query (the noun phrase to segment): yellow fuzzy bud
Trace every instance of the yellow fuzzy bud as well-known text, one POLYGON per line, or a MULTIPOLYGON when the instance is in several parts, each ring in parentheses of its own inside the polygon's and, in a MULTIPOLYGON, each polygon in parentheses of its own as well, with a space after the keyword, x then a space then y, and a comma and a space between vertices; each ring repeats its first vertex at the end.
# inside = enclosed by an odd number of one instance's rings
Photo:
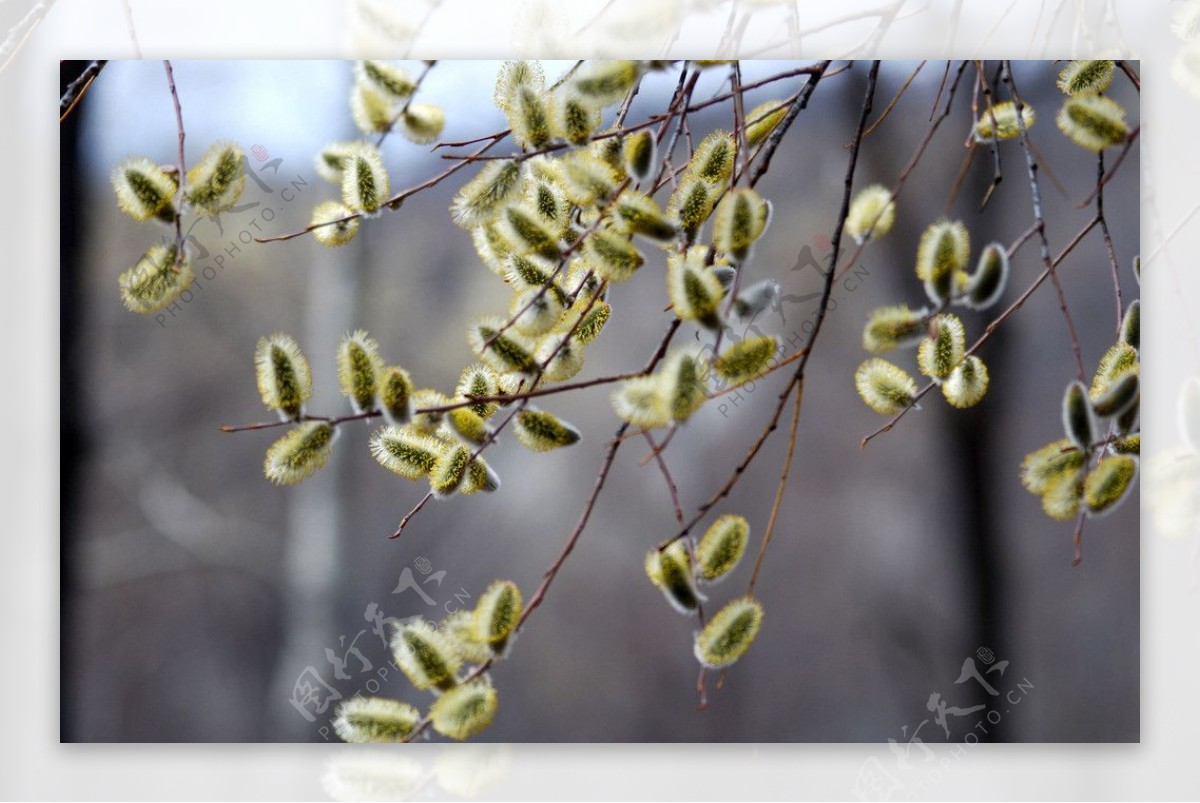
POLYGON ((474 632, 474 610, 459 608, 443 620, 441 629, 463 661, 468 663, 481 664, 493 657, 490 647, 476 638, 474 632))
POLYGON ((400 120, 402 133, 406 139, 416 144, 427 144, 435 141, 440 136, 445 124, 445 113, 442 107, 432 104, 410 103, 402 115, 400 120))
POLYGON ((788 110, 787 105, 780 101, 774 100, 762 103, 746 114, 746 128, 745 135, 747 144, 750 148, 754 148, 765 141, 779 124, 786 117, 788 110))
POLYGON ((694 242, 701 227, 711 214, 716 200, 716 193, 709 183, 690 174, 685 174, 670 197, 667 209, 668 217, 676 222, 685 235, 688 243, 694 242))
POLYGON ((698 178, 711 184, 721 184, 727 182, 732 174, 736 152, 736 143, 732 134, 723 130, 715 130, 706 136, 697 146, 688 166, 688 172, 698 178))
POLYGON ((283 420, 297 420, 303 413, 303 405, 311 396, 313 387, 309 363, 294 338, 285 334, 277 333, 258 340, 255 353, 255 365, 258 390, 267 409, 277 411, 283 420))
POLYGON ((1084 466, 1087 456, 1085 452, 1075 447, 1069 439, 1063 438, 1030 453, 1024 458, 1021 469, 1020 478, 1023 485, 1030 493, 1041 495, 1045 493, 1051 482, 1064 474, 1078 471, 1084 466))
POLYGON ((314 158, 314 166, 320 177, 325 180, 340 186, 347 156, 357 146, 357 142, 334 142, 324 147, 314 158))
POLYGON ((178 190, 176 179, 150 160, 143 157, 134 157, 125 160, 116 166, 111 173, 111 181, 116 195, 119 208, 135 220, 141 222, 155 217, 170 221, 174 215, 174 198, 178 190))
POLYGON ((490 585, 480 597, 473 616, 473 634, 476 640, 488 644, 495 653, 502 653, 519 624, 522 611, 522 594, 516 584, 506 580, 497 580, 490 585))
POLYGON ((464 445, 444 450, 440 456, 430 474, 430 487, 435 497, 442 498, 452 495, 458 490, 467 474, 471 455, 470 451, 464 445))
POLYGON ((413 394, 412 401, 414 412, 408 425, 414 433, 431 436, 436 434, 444 418, 444 413, 440 412, 432 413, 420 413, 415 411, 422 409, 442 407, 452 404, 453 400, 439 391, 427 388, 418 390, 413 394))
POLYGON ((582 342, 575 336, 564 340, 563 336, 566 330, 561 326, 538 341, 535 351, 535 358, 544 368, 543 377, 550 382, 559 382, 567 380, 578 374, 584 364, 584 351, 582 342))
POLYGON ((342 394, 350 399, 353 408, 356 413, 363 413, 375 408, 380 376, 383 369, 377 342, 364 331, 359 330, 342 337, 337 352, 337 368, 339 384, 342 394))
POLYGON ((429 709, 433 727, 440 733, 455 740, 464 740, 479 733, 488 727, 494 718, 498 705, 496 690, 483 680, 477 680, 453 689, 440 696, 429 709))
POLYGON ((966 227, 959 221, 951 221, 943 219, 931 224, 923 233, 918 244, 916 270, 917 277, 927 283, 940 284, 951 279, 955 271, 964 270, 968 263, 970 255, 970 238, 966 227))
POLYGON ((566 309, 554 294, 546 290, 528 289, 515 294, 511 300, 509 309, 514 321, 513 327, 523 334, 537 337, 555 328, 566 309))
POLYGON ((561 248, 557 233, 553 227, 548 226, 536 209, 521 204, 506 207, 500 215, 501 230, 508 240, 516 246, 515 251, 522 254, 533 253, 549 259, 558 259, 561 248))
POLYGON ((713 244, 716 249, 727 254, 734 260, 743 261, 749 256, 751 247, 762 235, 769 223, 771 212, 771 205, 752 189, 737 189, 727 192, 717 205, 713 221, 713 244))
POLYGON ((914 403, 918 389, 915 380, 907 373, 895 365, 883 359, 873 358, 862 363, 856 372, 855 379, 856 388, 863 401, 872 409, 883 415, 895 415, 914 403))
POLYGON ((624 382, 620 388, 613 393, 611 398, 614 410, 620 418, 636 426, 649 429, 665 426, 671 422, 671 411, 658 376, 647 376, 634 378, 624 382))
POLYGON ((469 446, 481 446, 491 437, 491 429, 482 418, 468 407, 460 407, 446 412, 444 420, 445 425, 450 434, 469 446))
POLYGON ((602 278, 612 283, 627 281, 644 262, 644 258, 630 240, 628 236, 612 230, 599 229, 592 234, 587 241, 586 250, 596 273, 602 278))
POLYGON ((397 366, 392 366, 384 369, 380 375, 379 384, 380 405, 386 420, 390 423, 396 425, 407 423, 411 416, 414 387, 410 376, 407 371, 397 366))
POLYGON ((721 324, 719 309, 720 303, 725 294, 725 288, 713 270, 703 263, 708 249, 701 247, 692 247, 684 254, 673 253, 668 259, 667 280, 668 295, 676 315, 683 320, 694 320, 709 328, 719 328, 721 324))
POLYGON ((313 236, 320 244, 331 247, 343 245, 354 239, 360 227, 360 217, 350 217, 355 214, 354 210, 337 201, 327 201, 319 204, 314 208, 311 223, 313 236))
POLYGON ((979 403, 986 394, 989 384, 989 375, 985 364, 977 356, 971 355, 958 364, 942 384, 943 395, 952 406, 959 408, 967 408, 979 403))
POLYGON ((1064 429, 1067 435, 1078 448, 1088 449, 1095 435, 1096 425, 1091 404, 1083 384, 1077 381, 1071 383, 1065 392, 1062 404, 1062 416, 1064 429))
POLYGON ((1138 462, 1134 457, 1120 455, 1103 458, 1088 474, 1084 482, 1083 495, 1089 515, 1094 516, 1106 515, 1117 508, 1131 489, 1138 470, 1138 462))
POLYGON ((623 178, 615 167, 588 149, 583 149, 570 154, 560 159, 562 189, 568 199, 573 203, 580 206, 587 206, 609 198, 621 183, 623 178))
POLYGON ((155 245, 132 267, 121 273, 118 279, 118 288, 125 307, 131 311, 142 314, 148 314, 160 311, 179 299, 194 281, 194 273, 186 257, 176 265, 177 250, 174 246, 155 245))
POLYGON ((598 301, 585 311, 588 300, 582 299, 564 316, 563 329, 568 330, 573 326, 578 314, 582 313, 583 319, 575 330, 574 338, 582 345, 591 344, 600 333, 611 316, 611 306, 603 301, 598 301))
POLYGON ((1059 73, 1057 85, 1065 94, 1072 95, 1104 92, 1111 84, 1114 74, 1114 62, 1110 60, 1078 60, 1069 62, 1059 73))
POLYGON ((478 172, 456 195, 451 207, 452 217, 457 224, 466 228, 473 228, 489 220, 504 201, 508 199, 515 189, 519 186, 522 176, 520 164, 512 160, 489 161, 478 172))
POLYGON ((1032 106, 1024 104, 1021 110, 1021 119, 1018 120, 1015 102, 1006 101, 993 104, 980 110, 979 117, 973 128, 973 136, 977 142, 990 142, 993 138, 999 140, 1008 140, 1018 138, 1022 127, 1027 130, 1032 127, 1036 119, 1036 113, 1032 106))
POLYGON ((715 582, 723 578, 735 568, 740 561, 745 551, 749 534, 749 525, 745 518, 739 515, 724 515, 717 519, 709 528, 696 547, 697 568, 700 579, 707 582, 715 582))
POLYGON ((244 168, 245 157, 241 148, 232 142, 218 142, 211 146, 197 163, 188 171, 185 194, 186 200, 202 214, 215 215, 228 210, 236 204, 244 189, 246 178, 244 168))
POLYGON ((1107 97, 1089 94, 1072 96, 1064 102, 1056 121, 1061 131, 1077 145, 1092 152, 1100 152, 1107 147, 1123 143, 1128 138, 1128 128, 1125 118, 1125 111, 1119 104, 1107 97))
POLYGON ((1091 384, 1088 395, 1091 400, 1095 401, 1107 395, 1114 385, 1126 374, 1137 374, 1141 371, 1137 350, 1126 342, 1120 341, 1109 348, 1101 358, 1091 384))
POLYGON ((406 479, 417 481, 429 475, 441 454, 448 450, 446 445, 437 439, 410 431, 407 427, 387 426, 376 431, 372 436, 369 444, 372 455, 381 466, 406 479))
POLYGON ((1051 518, 1057 521, 1071 520, 1078 514, 1083 495, 1084 483, 1084 471, 1080 468, 1063 472, 1050 480, 1042 497, 1043 511, 1051 518))
POLYGON ((845 224, 845 232, 859 244, 871 239, 884 236, 892 229, 895 219, 895 203, 890 190, 880 184, 872 184, 860 191, 852 201, 845 224))
POLYGON ((498 373, 512 372, 532 375, 537 371, 538 365, 533 353, 533 344, 523 335, 510 329, 502 332, 503 322, 497 318, 484 318, 472 326, 469 331, 470 344, 477 357, 498 373))
MULTIPOLYGON (((463 369, 460 376, 455 392, 459 400, 465 400, 472 397, 485 397, 497 395, 498 390, 495 372, 487 366, 482 364, 474 364, 463 369)), ((498 407, 497 403, 487 402, 478 402, 467 407, 481 418, 486 420, 492 416, 498 407)))
POLYGON ((778 352, 779 342, 777 338, 772 336, 752 336, 744 339, 728 348, 713 362, 716 373, 732 385, 739 385, 758 376, 766 370, 778 352))
POLYGON ((663 592, 669 603, 679 612, 688 615, 695 613, 704 598, 696 588, 689 555, 685 544, 681 539, 673 542, 664 549, 653 548, 647 553, 644 567, 650 581, 663 592))
POLYGON ((642 130, 633 133, 623 138, 622 147, 622 153, 624 169, 628 175, 637 181, 645 181, 657 166, 657 153, 655 136, 648 130, 642 130))
POLYGON ((864 349, 873 353, 884 353, 900 346, 916 343, 926 334, 928 329, 925 318, 928 312, 924 309, 912 310, 906 305, 877 308, 872 312, 864 329, 862 343, 864 349))
POLYGON ((365 83, 378 92, 395 100, 402 100, 410 96, 415 89, 415 85, 404 68, 387 62, 366 60, 358 63, 356 67, 356 80, 361 83, 365 83))
POLYGON ((344 701, 339 707, 333 725, 338 737, 348 743, 375 743, 402 742, 415 728, 421 719, 420 712, 413 706, 399 701, 385 698, 356 696, 344 701))
POLYGON ((538 452, 544 452, 571 445, 578 442, 581 436, 576 428, 547 412, 529 408, 517 412, 514 422, 514 431, 519 441, 528 449, 538 452))
POLYGON ((494 93, 494 102, 499 109, 506 111, 511 107, 521 89, 530 89, 541 92, 545 85, 544 71, 539 61, 526 60, 522 61, 505 61, 498 72, 494 93))
POLYGON ((620 224, 630 233, 642 235, 652 240, 663 242, 672 240, 678 233, 678 226, 671 222, 655 201, 647 194, 627 189, 620 196, 616 205, 616 217, 620 224))
POLYGON ((359 144, 346 158, 342 184, 342 193, 343 203, 353 211, 374 212, 382 205, 390 191, 389 177, 376 147, 366 142, 359 144))
POLYGON ((462 662, 453 646, 442 632, 421 619, 399 625, 393 635, 391 646, 396 663, 417 690, 437 689, 445 691, 454 687, 458 681, 457 674, 462 662))
POLYGON ((641 74, 641 67, 637 61, 602 61, 591 61, 574 76, 572 83, 573 88, 580 94, 600 105, 609 105, 622 99, 625 95, 637 82, 641 74))
POLYGON ((376 134, 389 130, 397 110, 396 102, 386 94, 367 83, 359 82, 352 88, 350 102, 352 117, 359 130, 364 134, 376 134))
POLYGON ((968 277, 962 300, 965 305, 974 310, 984 310, 995 304, 1003 293, 1007 283, 1009 268, 1009 262, 1006 248, 998 243, 991 243, 982 250, 976 271, 968 277))
POLYGON ((683 423, 707 401, 704 372, 695 354, 686 349, 680 349, 671 354, 665 359, 659 376, 663 394, 666 400, 672 420, 677 423, 683 423))
POLYGON ((499 488, 501 484, 500 478, 481 457, 477 457, 468 465, 467 474, 458 491, 466 496, 479 492, 493 492, 499 488))
POLYGON ((337 432, 327 421, 301 423, 275 442, 267 451, 264 466, 264 475, 276 485, 293 485, 307 479, 324 465, 331 451, 337 432))
POLYGON ((549 109, 544 91, 528 86, 516 87, 505 111, 514 140, 522 149, 537 149, 548 143, 552 135, 549 109))
POLYGON ((761 604, 750 597, 741 597, 730 602, 720 610, 696 636, 694 653, 703 666, 714 669, 728 667, 742 657, 752 644, 761 626, 763 611, 761 604))
POLYGON ((582 145, 588 143, 593 133, 601 126, 601 111, 598 106, 585 100, 577 93, 563 87, 552 94, 549 103, 551 132, 556 136, 574 145, 582 145))
POLYGON ((929 325, 930 335, 920 342, 917 355, 918 365, 922 373, 939 383, 945 380, 963 360, 965 349, 965 329, 960 319, 953 314, 938 314, 929 325))

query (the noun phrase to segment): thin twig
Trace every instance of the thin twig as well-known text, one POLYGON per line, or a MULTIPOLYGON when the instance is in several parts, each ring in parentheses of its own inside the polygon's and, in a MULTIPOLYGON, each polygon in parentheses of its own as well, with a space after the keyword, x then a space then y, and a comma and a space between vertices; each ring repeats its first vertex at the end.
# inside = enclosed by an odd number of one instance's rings
POLYGON ((182 114, 181 106, 174 78, 173 69, 170 60, 164 60, 163 63, 177 123, 178 137, 178 151, 177 174, 178 186, 174 209, 175 246, 176 250, 173 268, 177 273, 184 259, 185 240, 182 225, 182 213, 186 190, 186 170, 184 146, 186 134, 182 114))
POLYGON ((803 398, 804 384, 802 380, 798 386, 789 433, 788 444, 785 458, 778 482, 767 525, 757 554, 753 571, 746 592, 747 596, 752 596, 761 572, 769 544, 773 536, 778 516, 786 490, 797 439, 798 429, 803 398))
POLYGON ((76 79, 68 85, 60 100, 60 124, 66 119, 80 101, 95 79, 107 64, 107 60, 94 60, 89 63, 76 79))

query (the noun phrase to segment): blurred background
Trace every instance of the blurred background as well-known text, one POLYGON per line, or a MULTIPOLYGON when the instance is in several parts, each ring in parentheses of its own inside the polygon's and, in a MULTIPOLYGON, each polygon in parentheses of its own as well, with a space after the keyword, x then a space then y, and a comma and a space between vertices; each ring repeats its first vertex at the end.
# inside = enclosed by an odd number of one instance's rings
MULTIPOLYGON (((332 355, 342 332, 365 327, 420 385, 450 390, 470 355, 464 325, 474 313, 502 313, 509 295, 445 212, 469 170, 365 225, 352 245, 331 251, 306 238, 266 245, 246 240, 302 228, 316 203, 337 193, 315 176, 311 156, 330 140, 350 138, 350 62, 175 62, 191 163, 218 137, 259 151, 239 209, 191 230, 216 275, 200 274, 190 302, 158 320, 124 311, 115 278, 166 231, 134 223, 116 209, 107 172, 127 154, 173 163, 177 132, 161 62, 112 62, 62 129, 62 740, 67 741, 326 741, 338 699, 365 692, 427 702, 390 666, 375 619, 440 615, 471 602, 495 577, 512 578, 530 595, 572 528, 616 423, 605 387, 551 398, 540 405, 579 426, 584 442, 555 454, 533 455, 506 437, 487 456, 505 482, 501 492, 429 505, 396 542, 384 538, 425 491, 382 470, 366 451, 370 425, 346 426, 328 467, 303 485, 278 490, 261 477, 262 454, 279 432, 218 433, 220 424, 266 420, 254 383, 252 355, 258 336, 283 330, 297 337, 314 367, 313 412, 341 413, 332 355)), ((638 440, 623 448, 585 536, 506 661, 494 670, 501 712, 481 741, 901 741, 957 741, 983 714, 951 719, 948 740, 925 705, 932 693, 963 709, 991 701, 978 682, 960 680, 966 660, 1008 667, 986 677, 1001 691, 1027 687, 981 738, 1003 741, 1137 741, 1139 733, 1139 552, 1136 496, 1113 516, 1088 523, 1083 565, 1071 568, 1071 525, 1050 521, 1016 478, 1023 454, 1060 436, 1059 399, 1075 368, 1056 298, 1048 283, 983 348, 993 387, 981 405, 953 411, 935 395, 863 451, 858 442, 882 422, 854 393, 862 324, 876 305, 924 301, 910 266, 921 229, 943 212, 966 221, 975 244, 1013 241, 1033 220, 1021 152, 1016 143, 1002 146, 1005 179, 981 214, 977 207, 993 175, 990 155, 982 151, 947 209, 972 118, 965 91, 902 193, 897 224, 835 289, 833 308, 810 366, 792 480, 758 591, 767 612, 763 633, 701 714, 697 712, 691 623, 674 614, 641 570, 645 550, 676 530, 665 483, 638 440)), ((827 250, 867 75, 865 62, 820 84, 759 186, 776 211, 746 278, 778 278, 786 303, 756 323, 765 333, 804 338, 822 277, 808 259, 827 250)), ((710 496, 764 425, 785 379, 780 374, 695 416, 666 450, 686 511, 710 496)), ((1052 123, 1061 99, 1052 62, 1021 62, 1015 75, 1022 97, 1040 112, 1032 136, 1040 154, 1048 233, 1056 253, 1092 214, 1075 206, 1095 185, 1095 159, 1067 142, 1052 123)), ((589 352, 582 378, 641 368, 666 324, 662 257, 647 247, 648 265, 611 293, 615 319, 589 352)), ((892 182, 924 136, 945 64, 928 63, 884 123, 864 143, 856 183, 892 182)), ((1060 267, 1089 372, 1114 337, 1115 309, 1104 243, 1092 234, 1060 267)), ((490 100, 498 62, 443 61, 430 74, 421 96, 447 109, 446 140, 466 139, 506 127, 490 100)), ((1138 292, 1129 265, 1138 248, 1137 147, 1104 192, 1127 302, 1138 292)), ((787 437, 780 431, 717 513, 740 512, 751 521, 753 550, 765 526, 787 437)), ((393 137, 384 149, 394 189, 415 184, 446 166, 437 155, 393 137)), ((647 78, 628 118, 634 122, 664 107, 677 77, 673 70, 647 78)), ((1042 270, 1035 241, 1015 256, 1007 304, 1042 270)), ((876 98, 876 117, 917 65, 885 61, 876 98)), ((696 134, 733 122, 724 104, 693 117, 696 134)), ((752 560, 710 595, 716 605, 742 592, 752 560)), ((750 106, 795 92, 798 77, 748 94, 750 106)), ((1137 122, 1138 96, 1119 75, 1112 93, 1137 122)), ((745 62, 746 82, 789 68, 788 62, 745 62)), ((719 91, 725 70, 706 71, 696 98, 719 91)), ((964 315, 971 341, 995 312, 964 315)), ((546 62, 551 77, 570 65, 546 62)))

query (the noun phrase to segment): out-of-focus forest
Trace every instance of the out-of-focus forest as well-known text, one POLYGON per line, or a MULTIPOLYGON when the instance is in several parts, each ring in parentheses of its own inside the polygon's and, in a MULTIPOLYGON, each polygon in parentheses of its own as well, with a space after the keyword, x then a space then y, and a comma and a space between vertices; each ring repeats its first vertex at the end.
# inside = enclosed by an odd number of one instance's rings
MULTIPOLYGON (((252 240, 303 228, 316 204, 338 193, 315 175, 312 156, 329 141, 356 137, 348 108, 351 62, 173 62, 192 161, 216 138, 241 143, 253 176, 237 209, 191 230, 216 272, 170 315, 136 316, 122 308, 115 278, 168 230, 133 223, 117 209, 107 173, 120 158, 137 153, 170 165, 179 141, 161 62, 111 62, 62 129, 62 425, 63 459, 62 738, 67 741, 326 741, 337 698, 374 692, 427 703, 392 666, 376 627, 380 619, 443 614, 471 602, 494 578, 510 578, 531 594, 575 522, 616 423, 606 386, 548 398, 539 406, 566 417, 584 433, 578 446, 536 455, 504 436, 487 457, 505 483, 498 493, 432 502, 394 542, 385 538, 426 489, 383 471, 366 450, 371 424, 346 425, 327 468, 297 487, 278 489, 262 477, 263 453, 280 431, 222 434, 220 424, 268 420, 254 383, 253 351, 258 337, 280 330, 296 336, 314 366, 314 413, 348 412, 337 386, 333 352, 342 333, 363 327, 422 385, 450 391, 471 355, 464 330, 474 314, 503 314, 510 292, 480 261, 446 210, 469 170, 364 224, 354 243, 331 250, 306 237, 274 244, 252 240)), ((645 551, 677 530, 666 484, 640 440, 623 447, 587 531, 505 662, 493 669, 501 709, 482 741, 896 741, 945 739, 926 704, 932 693, 961 708, 988 702, 975 682, 958 683, 966 661, 1009 663, 988 678, 1005 690, 1029 685, 987 736, 998 741, 1137 741, 1139 734, 1139 526, 1136 494, 1114 515, 1088 522, 1082 564, 1072 568, 1071 524, 1051 521, 1017 479, 1022 456, 1061 435, 1060 401, 1075 365, 1053 287, 1047 282, 981 349, 993 383, 978 407, 953 411, 936 393, 864 450, 859 441, 883 422, 854 392, 864 320, 880 304, 926 302, 911 265, 921 231, 943 213, 967 223, 974 246, 1015 240, 1034 219, 1019 145, 1001 144, 1003 179, 981 213, 978 206, 994 175, 990 151, 981 148, 949 205, 973 119, 965 90, 900 195, 896 225, 835 287, 829 317, 810 364, 790 486, 757 592, 767 613, 757 642, 698 713, 691 623, 672 612, 642 571, 645 551)), ((785 303, 755 322, 762 331, 799 342, 815 317, 823 257, 838 213, 850 141, 861 110, 867 62, 822 81, 783 142, 759 188, 775 207, 746 279, 778 278, 785 303)), ((704 407, 664 451, 687 511, 717 489, 765 423, 785 381, 782 373, 704 407)), ((1039 157, 1048 237, 1056 254, 1094 212, 1075 205, 1095 188, 1097 160, 1062 136, 1053 121, 1062 99, 1054 62, 1016 62, 1015 81, 1039 116, 1030 133, 1039 157)), ((638 275, 610 291, 614 319, 589 351, 582 378, 641 369, 667 322, 663 257, 652 246, 638 275)), ((945 63, 929 62, 863 144, 855 184, 892 183, 927 132, 945 63)), ((1107 252, 1093 235, 1059 266, 1088 370, 1114 340, 1115 308, 1107 252)), ((465 140, 507 127, 491 100, 498 62, 439 62, 421 93, 446 108, 445 140, 465 140)), ((1127 302, 1138 291, 1130 267, 1140 242, 1136 143, 1103 194, 1127 302)), ((716 514, 738 511, 750 519, 754 551, 770 509, 787 439, 779 432, 716 514)), ((394 189, 416 184, 447 166, 438 153, 394 137, 382 149, 394 189)), ((649 75, 628 115, 635 122, 666 108, 678 72, 649 75)), ((1014 256, 1005 306, 1043 269, 1035 241, 1014 256)), ((917 63, 884 62, 872 120, 912 74, 917 63)), ((696 135, 732 124, 727 103, 692 115, 696 135)), ((801 77, 747 93, 750 106, 795 92, 801 77)), ((1119 75, 1110 93, 1137 120, 1138 95, 1119 75)), ((712 596, 738 595, 752 569, 749 559, 712 596)), ((787 68, 786 62, 744 62, 747 83, 787 68)), ((964 315, 970 343, 1002 308, 964 315)), ((719 92, 726 70, 706 70, 695 96, 719 92)), ((951 721, 955 741, 979 716, 951 721)), ((545 63, 551 77, 571 63, 545 63)))

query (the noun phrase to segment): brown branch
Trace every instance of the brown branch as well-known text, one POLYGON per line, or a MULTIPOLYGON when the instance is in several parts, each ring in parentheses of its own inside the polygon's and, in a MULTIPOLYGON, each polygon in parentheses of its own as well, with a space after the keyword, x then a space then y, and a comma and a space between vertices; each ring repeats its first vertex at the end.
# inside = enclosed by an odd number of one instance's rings
POLYGON ((797 439, 799 421, 802 407, 804 384, 802 379, 799 384, 790 426, 787 450, 768 520, 767 526, 757 554, 753 571, 748 585, 746 596, 753 595, 764 562, 767 549, 773 536, 778 516, 786 490, 797 439))
POLYGON ((186 135, 179 98, 174 78, 173 69, 170 60, 164 60, 163 63, 177 123, 178 137, 178 155, 177 172, 178 186, 174 214, 174 225, 176 236, 176 253, 173 268, 177 273, 184 258, 184 249, 185 245, 182 227, 182 213, 186 189, 186 171, 184 145, 186 135))
POLYGON ((381 132, 376 142, 376 147, 380 147, 392 132, 397 124, 407 113, 413 101, 430 71, 437 64, 437 60, 429 60, 424 62, 424 67, 414 82, 412 90, 396 114, 389 122, 385 130, 381 132))
POLYGON ((108 62, 107 60, 94 60, 89 63, 77 78, 69 84, 60 99, 60 124, 64 121, 74 109, 108 62))

